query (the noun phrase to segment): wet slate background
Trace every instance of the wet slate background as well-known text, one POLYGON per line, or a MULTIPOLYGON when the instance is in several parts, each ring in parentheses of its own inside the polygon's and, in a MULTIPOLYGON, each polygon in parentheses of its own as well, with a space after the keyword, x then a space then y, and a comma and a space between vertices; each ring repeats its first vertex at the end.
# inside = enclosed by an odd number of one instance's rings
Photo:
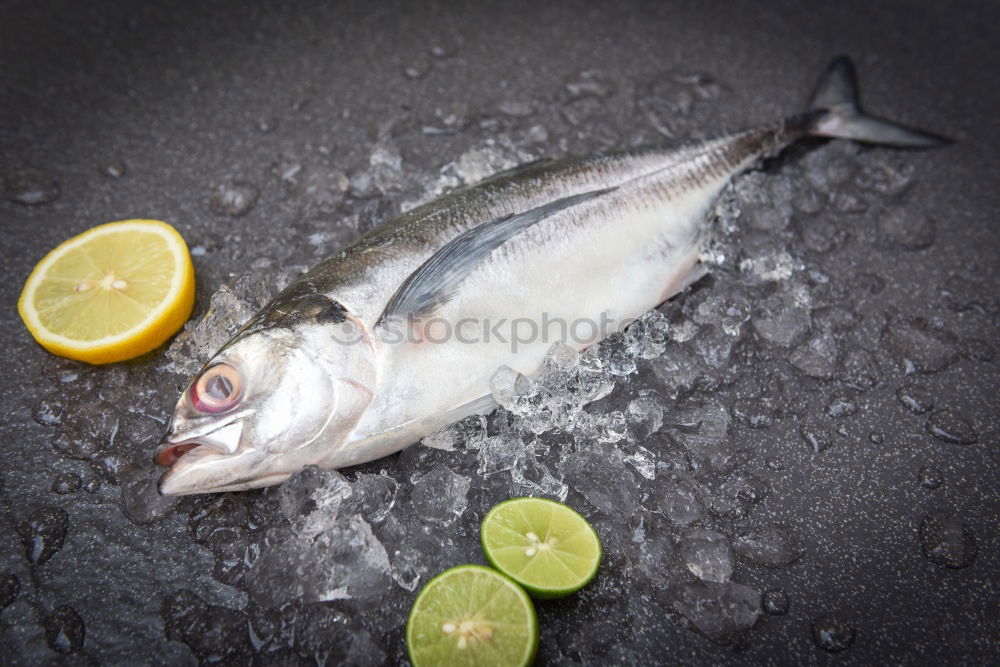
MULTIPOLYGON (((0 13, 0 170, 6 176, 34 168, 57 183, 58 195, 43 206, 0 200, 3 269, 2 382, 2 566, 0 628, 6 661, 20 663, 195 662, 191 648, 166 637, 160 603, 182 587, 212 604, 241 609, 246 594, 213 578, 214 557, 187 534, 192 500, 158 521, 135 526, 119 510, 119 476, 148 453, 153 435, 133 429, 102 464, 88 465, 59 453, 39 411, 41 397, 62 385, 80 406, 86 399, 88 370, 51 359, 30 340, 13 307, 24 279, 44 251, 100 221, 151 216, 173 222, 199 253, 199 314, 219 285, 270 253, 276 262, 308 262, 393 212, 443 165, 494 132, 515 134, 538 118, 558 117, 567 82, 594 68, 613 86, 603 108, 576 129, 520 139, 536 153, 595 150, 657 136, 630 126, 636 83, 668 70, 708 72, 726 87, 717 104, 700 104, 680 128, 681 136, 756 123, 798 108, 817 73, 833 53, 850 52, 860 66, 863 98, 872 110, 958 138, 952 148, 907 156, 919 176, 904 205, 935 220, 933 244, 916 252, 861 242, 829 259, 830 274, 875 273, 886 285, 874 296, 855 283, 857 309, 871 320, 890 312, 940 319, 967 340, 987 341, 947 371, 923 379, 939 405, 961 411, 979 433, 977 445, 946 445, 925 432, 923 420, 904 411, 893 393, 903 378, 895 367, 878 390, 867 393, 838 444, 817 456, 804 445, 792 420, 764 431, 735 426, 728 437, 784 466, 771 474, 767 514, 799 529, 806 557, 774 572, 744 571, 739 581, 762 588, 784 587, 794 598, 788 616, 763 618, 735 648, 718 646, 675 622, 662 624, 655 604, 645 612, 661 634, 663 660, 683 663, 988 662, 1000 630, 997 590, 997 370, 987 348, 996 344, 998 275, 997 61, 989 29, 1000 17, 995 5, 971 2, 948 8, 930 3, 565 3, 553 8, 526 3, 273 4, 191 3, 171 9, 112 3, 9 2, 0 13), (337 211, 349 178, 368 173, 378 132, 396 137, 405 165, 396 193, 368 198, 352 227, 340 222, 337 211), (954 512, 975 536, 979 556, 965 569, 940 568, 921 556, 917 528, 928 511, 954 512), (810 619, 833 613, 859 630, 854 645, 842 654, 826 654, 810 638, 810 619), (248 182, 259 192, 255 206, 243 217, 219 216, 211 208, 214 185, 248 182), (66 540, 48 559, 24 547, 31 522, 66 540), (916 479, 923 465, 940 471, 944 485, 929 491, 916 479), (292 164, 306 171, 292 186, 283 178, 292 164), (69 489, 53 490, 65 473, 69 489)), ((614 656, 627 660, 628 632, 574 610, 554 606, 541 619, 561 633, 625 633, 614 656), (562 612, 581 620, 581 628, 559 625, 562 612)), ((151 414, 169 410, 176 388, 168 385, 141 396, 151 414)), ((163 353, 129 365, 129 376, 155 368, 163 353)), ((830 397, 819 388, 806 410, 821 411, 830 397)))

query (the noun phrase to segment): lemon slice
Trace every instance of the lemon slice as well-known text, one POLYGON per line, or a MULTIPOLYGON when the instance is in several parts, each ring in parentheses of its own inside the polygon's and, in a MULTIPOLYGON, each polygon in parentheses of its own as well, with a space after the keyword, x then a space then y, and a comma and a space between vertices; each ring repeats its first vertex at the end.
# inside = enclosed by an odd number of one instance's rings
POLYGON ((515 581, 534 597, 541 599, 557 598, 576 592, 592 580, 599 568, 602 552, 598 535, 584 517, 566 505, 545 498, 514 498, 497 505, 483 518, 481 540, 486 558, 495 568, 515 581))
POLYGON ((466 667, 485 666, 494 667, 531 665, 537 651, 539 636, 536 612, 530 598, 518 584, 495 570, 477 565, 462 565, 445 571, 430 581, 417 596, 407 622, 406 641, 410 661, 414 667, 466 667))
POLYGON ((182 326, 189 316, 194 302, 194 273, 186 242, 172 226, 156 220, 127 220, 100 225, 62 243, 43 258, 29 276, 19 299, 18 310, 25 324, 38 343, 54 354, 94 364, 109 363, 133 358, 157 348, 182 326))

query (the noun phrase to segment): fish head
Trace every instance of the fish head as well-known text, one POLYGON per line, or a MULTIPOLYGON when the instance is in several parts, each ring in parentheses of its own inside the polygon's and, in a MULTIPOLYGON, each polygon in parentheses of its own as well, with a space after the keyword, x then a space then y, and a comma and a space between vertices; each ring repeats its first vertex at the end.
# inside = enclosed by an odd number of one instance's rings
POLYGON ((237 337, 212 358, 181 394, 168 425, 167 433, 153 460, 169 469, 160 479, 159 488, 164 495, 184 495, 241 490, 278 484, 302 467, 320 462, 324 452, 343 443, 373 398, 374 364, 370 349, 361 338, 350 339, 350 322, 333 325, 270 328, 237 337))

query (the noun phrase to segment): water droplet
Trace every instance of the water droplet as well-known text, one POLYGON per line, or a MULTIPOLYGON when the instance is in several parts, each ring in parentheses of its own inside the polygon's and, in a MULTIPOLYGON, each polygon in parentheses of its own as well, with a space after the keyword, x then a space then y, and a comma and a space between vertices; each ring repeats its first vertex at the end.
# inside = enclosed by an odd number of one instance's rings
POLYGON ((252 184, 242 181, 225 182, 216 187, 210 200, 210 207, 213 213, 224 216, 239 217, 247 214, 255 206, 259 193, 258 189, 252 184))
POLYGON ((28 205, 39 205, 49 203, 59 195, 59 187, 52 178, 38 170, 30 168, 23 168, 8 173, 5 178, 5 189, 7 198, 13 202, 28 205))
POLYGON ((10 572, 5 572, 0 578, 0 612, 16 600, 20 591, 20 583, 16 575, 10 572))
POLYGON ((35 422, 43 426, 54 426, 60 424, 62 420, 62 415, 65 408, 59 400, 57 396, 51 395, 42 399, 32 412, 32 416, 35 422))
POLYGON ((464 102, 457 102, 444 106, 435 108, 434 113, 435 118, 434 126, 424 128, 424 134, 458 133, 466 129, 472 121, 473 111, 470 105, 464 102))
POLYGON ((843 370, 841 374, 845 383, 850 387, 862 391, 870 389, 878 385, 882 378, 882 374, 874 355, 870 352, 862 348, 855 348, 848 351, 843 364, 843 370))
POLYGON ((853 643, 856 633, 854 628, 837 618, 830 616, 823 616, 812 620, 812 635, 814 640, 819 647, 831 652, 837 652, 845 650, 853 643))
POLYGON ((840 418, 850 416, 856 413, 858 409, 857 402, 846 396, 835 396, 826 407, 826 414, 833 418, 840 418))
POLYGON ((119 179, 125 175, 126 171, 126 164, 120 159, 111 159, 98 165, 98 172, 110 178, 119 179))
POLYGON ((57 652, 66 654, 75 652, 82 648, 85 638, 85 626, 83 620, 70 605, 61 605, 54 610, 52 614, 44 619, 43 623, 46 639, 50 647, 57 652))
POLYGON ((920 525, 920 541, 924 555, 935 564, 955 569, 967 567, 974 562, 978 549, 974 535, 961 521, 958 517, 943 511, 934 511, 925 516, 920 525))
POLYGON ((790 599, 783 589, 773 589, 765 592, 763 596, 762 606, 765 612, 769 614, 778 616, 787 614, 790 606, 790 599))
POLYGON ((921 485, 929 489, 937 489, 943 484, 943 478, 941 474, 937 469, 925 466, 919 470, 918 478, 921 485))
POLYGON ((148 523, 165 515, 172 511, 180 501, 179 497, 164 496, 158 492, 157 483, 164 469, 150 465, 126 465, 118 473, 119 482, 121 489, 119 505, 124 515, 131 521, 137 524, 148 523))
POLYGON ((427 58, 418 55, 404 66, 403 71, 405 77, 412 80, 417 80, 421 79, 429 73, 432 67, 431 63, 427 58))
POLYGON ((976 361, 986 363, 992 362, 996 355, 995 347, 989 342, 985 340, 976 338, 966 338, 962 340, 960 345, 962 353, 966 358, 976 361))
POLYGON ((945 442, 963 445, 975 444, 978 440, 978 435, 973 427, 963 415, 952 409, 945 409, 934 413, 929 417, 926 423, 926 429, 928 433, 945 442))
POLYGON ((68 528, 69 521, 67 513, 60 508, 52 507, 43 507, 31 513, 28 519, 18 525, 17 532, 25 548, 28 559, 34 564, 41 564, 47 561, 62 548, 68 528))
POLYGON ((897 398, 902 405, 912 413, 917 415, 925 413, 934 408, 934 401, 933 397, 927 389, 919 385, 908 384, 900 387, 896 393, 897 398))
POLYGON ((764 397, 738 398, 733 405, 732 412, 733 416, 746 425, 752 428, 759 429, 770 428, 774 423, 777 416, 777 409, 772 399, 764 397))
POLYGON ((995 308, 996 304, 995 299, 990 296, 991 292, 982 282, 961 274, 953 274, 947 278, 940 291, 948 308, 956 312, 962 312, 974 308, 983 311, 995 308))
POLYGON ((74 473, 61 473, 54 478, 52 485, 52 491, 57 494, 64 495, 76 492, 81 488, 82 482, 80 477, 74 473))
POLYGON ((439 59, 448 58, 456 55, 461 47, 464 43, 464 39, 459 36, 440 36, 430 46, 429 51, 432 56, 439 59))

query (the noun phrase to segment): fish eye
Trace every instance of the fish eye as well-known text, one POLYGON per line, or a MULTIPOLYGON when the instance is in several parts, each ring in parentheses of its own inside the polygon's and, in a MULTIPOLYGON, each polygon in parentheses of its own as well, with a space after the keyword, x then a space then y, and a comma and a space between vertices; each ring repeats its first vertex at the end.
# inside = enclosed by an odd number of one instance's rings
POLYGON ((216 413, 228 411, 238 403, 242 392, 242 381, 239 371, 231 365, 224 363, 219 363, 205 370, 191 386, 190 393, 192 402, 197 410, 208 413, 216 413))

